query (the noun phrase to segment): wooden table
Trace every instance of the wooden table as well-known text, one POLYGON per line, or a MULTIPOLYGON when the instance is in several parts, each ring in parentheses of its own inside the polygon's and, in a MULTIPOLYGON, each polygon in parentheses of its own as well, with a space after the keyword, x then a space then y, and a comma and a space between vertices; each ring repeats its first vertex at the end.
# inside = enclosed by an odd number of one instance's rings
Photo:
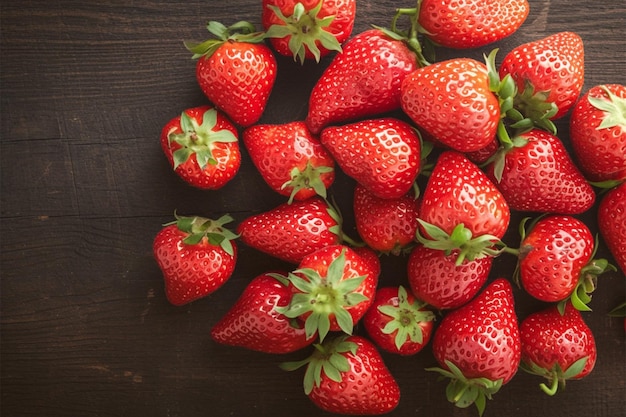
MULTIPOLYGON (((152 256, 151 242, 163 223, 172 219, 174 212, 209 215, 231 213, 236 222, 285 201, 266 187, 245 153, 240 174, 222 190, 206 192, 190 188, 172 173, 157 141, 163 124, 186 108, 207 102, 195 83, 194 64, 182 41, 206 39, 205 23, 210 19, 230 23, 244 18, 260 26, 260 1, 249 0, 165 2, 144 0, 124 1, 33 0, 1 3, 1 173, 1 411, 2 416, 327 416, 302 394, 302 372, 287 373, 277 368, 280 361, 304 358, 306 351, 277 357, 218 345, 209 338, 210 327, 226 312, 251 278, 270 269, 292 267, 240 245, 240 260, 230 281, 215 294, 183 307, 174 307, 165 300, 161 274, 152 256)), ((521 372, 489 402, 485 416, 624 416, 626 408, 626 355, 623 321, 608 317, 607 312, 625 298, 623 274, 612 273, 602 276, 592 302, 593 312, 584 315, 596 336, 599 353, 596 369, 586 380, 570 382, 565 391, 550 399, 538 390, 539 379, 521 372)), ((495 45, 471 51, 440 51, 439 59, 462 54, 479 59, 493 47, 500 47, 500 60, 513 46, 564 30, 576 31, 584 40, 586 52, 586 89, 601 83, 626 83, 626 11, 623 3, 606 0, 531 0, 531 13, 518 33, 495 45)), ((423 369, 435 363, 429 350, 408 359, 384 353, 384 359, 401 386, 403 399, 393 416, 475 416, 475 409, 460 410, 445 401, 444 384, 423 369)), ((261 123, 280 123, 305 117, 308 93, 328 61, 302 66, 279 56, 279 78, 261 123)), ((357 34, 371 24, 388 26, 395 7, 411 7, 411 1, 358 0, 357 34)), ((405 282, 405 258, 384 257, 381 281, 390 284, 405 282)), ((352 181, 340 174, 333 189, 345 214, 350 213, 352 181)), ((543 306, 516 289, 517 309, 521 318, 543 306)), ((501 256, 492 275, 511 276, 513 260, 501 256)), ((596 232, 595 208, 581 217, 596 232)), ((561 137, 567 142, 567 118, 558 124, 561 137)), ((347 214, 346 230, 354 235, 354 226, 347 214)), ((603 245, 597 256, 611 257, 603 245)), ((515 243, 515 231, 507 239, 515 243)))

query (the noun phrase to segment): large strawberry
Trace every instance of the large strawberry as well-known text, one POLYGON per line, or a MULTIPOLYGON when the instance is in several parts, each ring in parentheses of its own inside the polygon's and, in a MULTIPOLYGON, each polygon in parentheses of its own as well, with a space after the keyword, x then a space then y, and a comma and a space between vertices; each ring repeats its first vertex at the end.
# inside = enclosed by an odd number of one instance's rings
POLYGON ((331 245, 318 250, 304 257, 296 270, 284 277, 290 282, 294 294, 288 306, 277 307, 277 311, 291 318, 298 318, 304 321, 307 337, 311 337, 317 332, 322 342, 329 331, 342 331, 351 335, 355 324, 361 319, 373 301, 378 280, 372 271, 371 264, 350 248, 344 245, 331 245))
POLYGON ((289 196, 289 203, 293 200, 304 200, 317 194, 325 198, 327 194, 326 190, 330 187, 334 180, 335 175, 333 158, 316 137, 310 133, 304 122, 299 121, 282 124, 263 125, 259 124, 248 128, 243 132, 243 141, 254 164, 268 185, 275 191, 282 195, 289 196))
POLYGON ((386 366, 380 354, 373 343, 361 336, 347 336, 343 335, 327 340, 323 343, 315 345, 315 351, 307 358, 301 361, 282 363, 281 368, 290 371, 306 366, 303 385, 305 393, 315 405, 324 410, 333 413, 351 415, 378 415, 388 413, 397 407, 400 397, 400 389, 392 374, 386 366))
POLYGON ((222 187, 236 175, 241 165, 241 157, 238 140, 238 133, 235 127, 221 112, 209 106, 202 106, 184 110, 179 116, 173 118, 163 127, 160 138, 160 142, 164 153, 177 175, 192 186, 203 189, 217 189, 222 187))
POLYGON ((353 29, 356 12, 356 0, 263 0, 262 23, 266 31, 266 35, 277 52, 286 56, 292 56, 303 64, 305 59, 314 59, 318 61, 332 51, 341 51, 341 44, 347 40, 353 29))
POLYGON ((159 267, 163 274, 167 299, 173 304, 178 306, 183 305, 211 294, 219 288, 230 278, 235 268, 237 257, 237 247, 234 242, 236 235, 223 226, 233 220, 230 216, 226 215, 214 220, 196 216, 190 217, 178 216, 175 222, 166 224, 157 234, 153 243, 153 253, 159 267))
POLYGON ((515 312, 512 288, 509 282, 501 277, 491 283, 475 298, 464 306, 447 314, 441 322, 432 339, 433 355, 442 368, 429 368, 451 379, 446 392, 448 400, 458 406, 463 408, 475 403, 481 416, 484 411, 487 399, 491 399, 493 394, 497 393, 502 386, 510 381, 516 373, 520 362, 521 350, 518 320, 515 312))
POLYGON ((271 49, 263 43, 263 34, 256 32, 250 23, 240 22, 228 27, 211 20, 207 26, 208 31, 217 37, 197 44, 187 42, 186 46, 198 60, 196 66, 196 77, 201 90, 214 105, 224 112, 237 124, 245 127, 256 123, 263 114, 277 75, 277 64, 271 49))
POLYGON ((319 133, 324 127, 364 118, 400 109, 400 87, 403 79, 418 67, 417 55, 410 49, 404 41, 391 33, 378 29, 370 29, 358 34, 345 43, 342 53, 337 54, 318 80, 310 95, 306 122, 311 131, 315 134, 319 133))
POLYGON ((602 198, 598 209, 597 218, 599 231, 615 260, 625 275, 626 273, 626 182, 622 183, 609 191, 602 198))
POLYGON ((315 338, 307 338, 302 324, 277 312, 274 308, 287 305, 291 298, 292 292, 286 285, 275 278, 268 273, 264 273, 254 278, 246 287, 238 299, 221 319, 211 328, 211 336, 216 342, 227 345, 241 347, 252 350, 269 353, 289 353, 300 349, 312 343, 315 338))
POLYGON ((573 109, 570 120, 570 138, 579 166, 588 179, 597 182, 612 180, 626 180, 626 86, 617 84, 596 85, 586 92, 573 109))
POLYGON ((420 170, 421 158, 421 149, 419 136, 412 126, 405 122, 395 118, 382 118, 365 120, 344 125, 328 127, 323 130, 320 137, 322 144, 327 148, 343 171, 376 196, 382 198, 399 198, 411 190, 420 170))
POLYGON ((593 370, 597 357, 597 352, 594 335, 583 319, 581 313, 568 302, 563 313, 555 305, 532 314, 525 318, 520 325, 520 335, 522 351, 520 368, 530 373, 541 376, 547 379, 547 384, 541 382, 540 387, 547 395, 554 395, 559 387, 563 388, 567 380, 574 380, 584 378, 593 370))

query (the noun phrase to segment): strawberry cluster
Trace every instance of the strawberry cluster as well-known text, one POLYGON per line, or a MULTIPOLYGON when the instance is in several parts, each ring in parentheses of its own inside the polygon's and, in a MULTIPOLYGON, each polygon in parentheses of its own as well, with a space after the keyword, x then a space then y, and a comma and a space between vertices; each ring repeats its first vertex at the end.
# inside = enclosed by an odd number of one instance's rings
POLYGON ((526 0, 452 1, 419 0, 416 8, 397 9, 390 28, 375 27, 352 36, 356 7, 355 0, 262 0, 263 32, 242 21, 228 27, 213 21, 206 27, 216 38, 186 46, 195 54, 197 82, 211 104, 186 110, 163 126, 160 144, 175 173, 192 186, 206 190, 220 189, 237 174, 241 164, 240 137, 252 162, 270 189, 286 198, 283 204, 240 221, 234 233, 225 226, 234 219, 227 215, 216 220, 195 216, 178 216, 154 238, 154 255, 164 276, 167 299, 179 306, 214 293, 231 277, 237 260, 237 241, 293 265, 290 271, 268 271, 252 279, 235 304, 210 330, 215 342, 273 354, 291 353, 314 345, 311 356, 301 361, 283 363, 284 370, 306 367, 303 390, 318 407, 335 413, 365 415, 388 413, 398 405, 401 391, 377 349, 400 355, 415 355, 429 344, 440 367, 428 369, 450 379, 445 396, 458 407, 476 406, 481 416, 489 399, 521 369, 546 378, 540 388, 552 396, 568 379, 580 379, 593 370, 597 354, 593 335, 583 318, 599 275, 616 267, 594 256, 599 243, 578 216, 596 205, 596 188, 608 188, 597 211, 600 233, 622 272, 626 264, 626 87, 615 84, 598 85, 582 95, 584 80, 583 40, 573 32, 557 33, 514 48, 496 65, 496 48, 481 62, 464 56, 437 62, 434 53, 439 46, 460 50, 488 45, 514 33, 524 22, 530 9, 526 0), (310 93, 306 119, 280 124, 259 124, 278 73, 275 53, 291 56, 302 63, 335 54, 310 93), (338 170, 355 181, 352 215, 359 239, 348 237, 332 191, 338 170), (380 256, 406 257, 406 285, 390 286, 383 283, 380 256), (547 307, 519 321, 511 281, 547 307), (511 226, 511 210, 533 214, 522 223, 519 245, 513 248, 502 240, 511 226), (491 277, 493 261, 508 255, 518 267, 507 277, 491 277), (570 113, 571 157, 553 122, 570 113), (408 18, 410 28, 400 29, 398 20, 408 18), (353 331, 362 322, 366 336, 353 331))

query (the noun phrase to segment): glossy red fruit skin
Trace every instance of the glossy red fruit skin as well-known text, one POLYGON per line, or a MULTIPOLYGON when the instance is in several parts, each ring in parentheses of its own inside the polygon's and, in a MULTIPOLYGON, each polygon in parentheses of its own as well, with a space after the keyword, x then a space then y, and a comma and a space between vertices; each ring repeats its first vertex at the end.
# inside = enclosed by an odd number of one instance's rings
POLYGON ((600 233, 606 245, 607 245, 617 264, 624 274, 626 274, 626 182, 624 182, 610 190, 603 196, 598 208, 597 220, 600 233))
POLYGON ((359 255, 364 263, 369 269, 372 276, 377 280, 380 276, 382 269, 382 265, 380 259, 379 254, 372 249, 367 246, 356 246, 351 249, 359 255))
POLYGON ((589 101, 589 97, 608 100, 608 95, 602 87, 608 88, 616 97, 626 100, 626 86, 617 84, 596 85, 585 93, 573 108, 570 120, 570 139, 578 165, 588 179, 595 182, 610 180, 626 180, 626 125, 623 124, 604 128, 598 128, 608 113, 595 107, 589 101))
POLYGON ((343 123, 400 109, 400 86, 404 78, 418 67, 416 55, 401 41, 392 39, 377 29, 370 29, 356 35, 344 44, 342 53, 336 55, 318 80, 310 95, 306 123, 313 134, 319 133, 324 127, 343 123))
POLYGON ((441 46, 460 49, 480 47, 501 40, 517 31, 527 18, 529 11, 529 3, 525 0, 468 0, 460 2, 445 0, 424 0, 421 4, 418 21, 427 32, 429 38, 441 46))
POLYGON ((268 273, 264 273, 254 278, 246 287, 238 299, 227 312, 212 328, 210 333, 213 340, 222 344, 240 347, 260 352, 280 354, 294 352, 311 344, 315 339, 306 337, 304 327, 297 325, 294 321, 275 311, 275 306, 284 306, 288 304, 292 294, 290 289, 268 273))

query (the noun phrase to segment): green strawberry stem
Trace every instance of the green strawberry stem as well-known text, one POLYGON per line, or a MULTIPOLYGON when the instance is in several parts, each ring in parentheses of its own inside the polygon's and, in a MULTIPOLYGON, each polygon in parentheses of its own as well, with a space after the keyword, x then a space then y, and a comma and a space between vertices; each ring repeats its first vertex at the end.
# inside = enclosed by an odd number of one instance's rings
POLYGON ((328 206, 327 213, 336 221, 337 225, 332 227, 330 231, 339 237, 341 242, 356 248, 360 247, 364 247, 367 245, 363 242, 359 242, 355 240, 346 234, 343 230, 343 217, 340 210, 337 205, 333 196, 329 202, 327 198, 324 198, 328 206))
POLYGON ((415 343, 423 344, 423 335, 421 323, 435 320, 435 316, 433 312, 429 310, 421 310, 427 304, 414 299, 414 303, 409 303, 406 289, 402 286, 398 287, 398 306, 386 305, 379 306, 378 310, 391 318, 382 330, 386 334, 392 334, 397 331, 394 341, 396 347, 399 351, 405 343, 410 340, 415 343))
POLYGON ((197 59, 204 56, 209 57, 225 42, 230 41, 253 43, 260 43, 264 41, 265 37, 265 32, 255 31, 254 25, 245 21, 240 21, 228 27, 221 23, 216 21, 209 21, 207 25, 207 30, 216 37, 198 43, 187 41, 184 42, 185 47, 193 54, 191 59, 197 59))
POLYGON ((562 369, 558 362, 555 362, 552 369, 547 369, 540 366, 531 361, 522 361, 520 364, 520 369, 530 374, 540 376, 546 378, 549 382, 539 384, 539 387, 546 395, 553 396, 557 393, 558 389, 565 389, 566 381, 576 377, 583 371, 589 357, 585 356, 575 361, 565 370, 562 369))
POLYGON ((290 173, 291 179, 282 184, 281 189, 291 187, 292 191, 289 198, 288 203, 291 204, 295 196, 300 190, 313 189, 317 195, 326 200, 327 198, 327 190, 321 177, 323 174, 333 172, 333 168, 325 166, 314 167, 309 160, 304 170, 300 170, 298 167, 294 167, 290 173))
POLYGON ((592 106, 606 113, 605 114, 600 124, 597 128, 598 130, 608 128, 619 126, 626 126, 626 98, 623 98, 616 95, 609 90, 605 84, 599 87, 606 93, 608 97, 607 99, 603 98, 588 96, 588 100, 592 106))
POLYGON ((165 224, 165 226, 176 224, 179 230, 188 234, 183 240, 183 243, 190 245, 195 245, 199 243, 204 239, 210 244, 215 246, 219 246, 227 253, 232 256, 234 252, 232 241, 239 237, 239 236, 223 226, 235 220, 228 214, 222 216, 216 220, 198 216, 179 216, 175 213, 176 220, 165 224))

